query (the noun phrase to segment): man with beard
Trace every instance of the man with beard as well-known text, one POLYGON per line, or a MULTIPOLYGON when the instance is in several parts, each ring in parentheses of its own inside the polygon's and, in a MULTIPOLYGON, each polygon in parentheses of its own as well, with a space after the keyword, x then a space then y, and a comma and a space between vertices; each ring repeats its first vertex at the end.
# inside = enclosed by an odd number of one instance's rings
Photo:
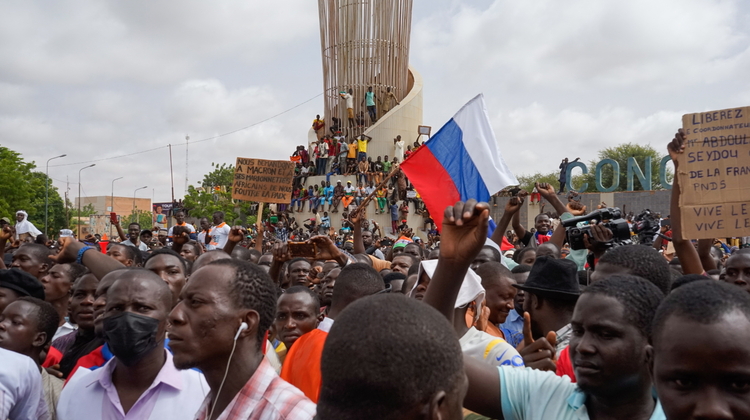
POLYGON ((171 355, 164 347, 165 332, 168 314, 172 303, 172 295, 166 283, 156 273, 143 269, 129 269, 107 290, 107 302, 102 320, 103 332, 110 349, 115 356, 101 368, 88 372, 79 370, 63 390, 58 407, 58 419, 135 419, 192 418, 208 390, 200 373, 192 370, 179 371, 175 368, 171 355))
POLYGON ((256 265, 233 259, 222 259, 214 262, 196 271, 182 292, 181 300, 169 315, 170 346, 174 354, 174 363, 179 369, 199 368, 205 375, 211 391, 195 415, 173 418, 214 419, 312 419, 316 408, 300 391, 278 377, 262 353, 265 334, 273 322, 277 289, 268 275, 256 265))

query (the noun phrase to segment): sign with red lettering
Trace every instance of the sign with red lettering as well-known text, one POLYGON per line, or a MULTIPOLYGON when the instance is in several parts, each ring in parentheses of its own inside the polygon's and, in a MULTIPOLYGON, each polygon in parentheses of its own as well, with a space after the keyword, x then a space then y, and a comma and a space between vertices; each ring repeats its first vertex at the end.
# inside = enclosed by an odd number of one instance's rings
POLYGON ((291 200, 295 163, 290 161, 280 161, 243 158, 237 157, 232 192, 232 199, 269 203, 289 203, 291 200))
POLYGON ((680 200, 683 236, 689 239, 750 236, 750 106, 716 111, 683 115, 683 128, 687 142, 684 154, 680 156, 678 174, 681 191, 680 200))

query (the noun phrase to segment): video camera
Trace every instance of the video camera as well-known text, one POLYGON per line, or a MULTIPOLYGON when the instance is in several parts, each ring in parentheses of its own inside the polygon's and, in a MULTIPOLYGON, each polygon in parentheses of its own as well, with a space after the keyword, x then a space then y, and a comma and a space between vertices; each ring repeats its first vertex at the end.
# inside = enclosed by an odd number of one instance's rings
POLYGON ((639 243, 643 245, 652 246, 654 238, 659 231, 660 230, 659 221, 655 215, 648 209, 646 209, 637 216, 635 217, 633 227, 633 232, 637 234, 639 238, 639 243))
POLYGON ((597 222, 613 232, 613 237, 610 246, 615 244, 620 245, 629 244, 631 235, 629 226, 626 220, 622 218, 622 213, 619 208, 607 207, 609 208, 598 209, 586 215, 569 219, 562 222, 562 226, 566 228, 567 239, 570 245, 571 249, 576 250, 585 249, 584 238, 584 233, 593 238, 591 231, 592 222, 597 222))

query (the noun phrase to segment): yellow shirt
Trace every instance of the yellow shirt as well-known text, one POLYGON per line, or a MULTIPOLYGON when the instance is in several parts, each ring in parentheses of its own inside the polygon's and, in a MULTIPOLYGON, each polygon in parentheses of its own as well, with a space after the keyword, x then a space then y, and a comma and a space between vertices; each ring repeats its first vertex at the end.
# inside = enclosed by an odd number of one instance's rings
POLYGON ((367 139, 363 139, 359 138, 360 139, 357 139, 358 148, 359 152, 366 153, 367 151, 367 147, 368 143, 367 139))

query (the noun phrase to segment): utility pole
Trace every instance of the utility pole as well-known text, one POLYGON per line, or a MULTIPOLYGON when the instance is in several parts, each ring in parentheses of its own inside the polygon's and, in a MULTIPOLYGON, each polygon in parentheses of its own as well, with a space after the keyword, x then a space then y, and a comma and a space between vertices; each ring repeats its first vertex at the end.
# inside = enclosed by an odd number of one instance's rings
POLYGON ((171 195, 172 201, 174 204, 174 183, 173 168, 172 155, 172 151, 171 144, 169 144, 169 149, 170 165, 171 185, 171 195))
POLYGON ((189 145, 189 139, 190 139, 189 135, 186 135, 186 156, 185 177, 185 183, 184 192, 183 196, 187 194, 188 182, 188 177, 189 171, 188 172, 189 163, 188 165, 189 159, 188 149, 189 145))
POLYGON ((48 169, 50 161, 59 158, 67 157, 66 153, 58 156, 48 159, 46 163, 45 180, 45 225, 44 234, 49 236, 48 225, 48 198, 49 180, 48 169))
POLYGON ((65 207, 65 225, 64 223, 65 228, 69 228, 69 221, 70 223, 69 214, 69 205, 68 207, 69 199, 69 178, 66 174, 66 182, 65 201, 64 205, 65 207))

